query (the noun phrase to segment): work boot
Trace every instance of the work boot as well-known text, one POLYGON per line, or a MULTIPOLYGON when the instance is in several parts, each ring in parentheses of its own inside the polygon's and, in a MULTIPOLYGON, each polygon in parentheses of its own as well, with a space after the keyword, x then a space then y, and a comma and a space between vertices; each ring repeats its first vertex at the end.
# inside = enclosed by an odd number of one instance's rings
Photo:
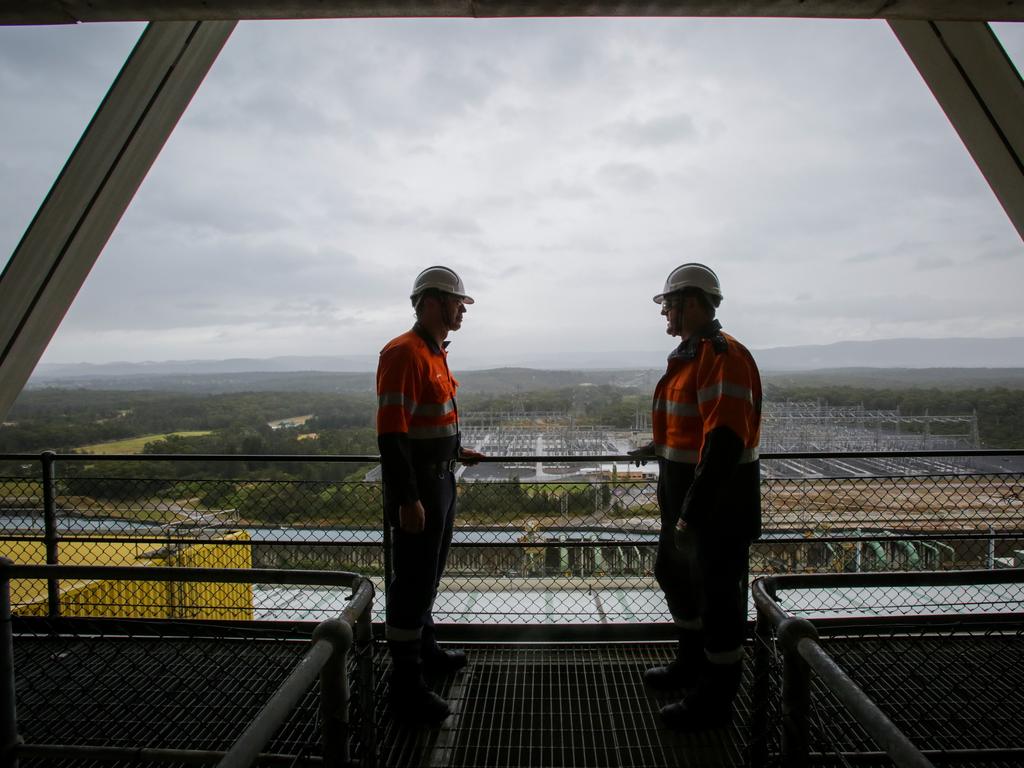
POLYGON ((665 692, 694 689, 697 685, 699 673, 705 661, 701 631, 680 630, 676 658, 666 665, 650 668, 644 672, 644 683, 651 690, 657 692, 665 692))
POLYGON ((465 667, 468 661, 465 651, 457 649, 445 649, 439 646, 436 640, 433 624, 429 623, 424 626, 421 644, 421 656, 425 674, 434 677, 443 678, 465 667))
POLYGON ((446 701, 429 688, 424 680, 419 641, 403 642, 389 641, 393 664, 389 684, 388 699, 392 716, 405 724, 413 726, 438 727, 452 712, 446 701))
POLYGON ((425 674, 437 677, 445 677, 465 667, 468 662, 466 653, 459 649, 444 649, 436 645, 429 647, 425 645, 422 652, 422 661, 425 674))
POLYGON ((742 673, 742 662, 727 664, 706 663, 696 688, 679 702, 665 706, 660 711, 660 716, 667 727, 679 733, 689 733, 725 727, 731 724, 733 709, 733 702, 739 690, 742 673))

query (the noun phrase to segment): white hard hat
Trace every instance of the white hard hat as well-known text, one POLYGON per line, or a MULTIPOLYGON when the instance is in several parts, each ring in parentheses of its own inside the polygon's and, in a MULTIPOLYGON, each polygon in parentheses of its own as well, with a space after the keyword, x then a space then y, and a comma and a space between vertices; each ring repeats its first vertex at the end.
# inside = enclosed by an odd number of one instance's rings
POLYGON ((442 266, 432 266, 422 271, 415 279, 410 299, 414 299, 428 289, 434 289, 460 297, 467 304, 473 304, 474 300, 466 294, 462 280, 452 269, 442 266))
POLYGON ((661 304, 667 295, 689 288, 696 288, 705 292, 716 306, 722 301, 723 297, 718 277, 709 267, 698 263, 687 263, 678 267, 671 272, 666 280, 663 292, 657 295, 653 299, 655 303, 661 304))

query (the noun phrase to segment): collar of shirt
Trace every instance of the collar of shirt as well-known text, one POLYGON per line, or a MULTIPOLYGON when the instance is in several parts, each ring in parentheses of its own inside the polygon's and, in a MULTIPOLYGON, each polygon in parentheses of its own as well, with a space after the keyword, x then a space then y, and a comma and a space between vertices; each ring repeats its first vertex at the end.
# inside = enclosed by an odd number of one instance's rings
POLYGON ((419 322, 416 322, 413 329, 426 343, 431 351, 436 354, 441 354, 442 349, 446 351, 450 341, 447 340, 439 347, 436 341, 422 326, 419 322))
POLYGON ((709 339, 718 335, 722 328, 721 323, 717 320, 712 320, 696 332, 680 343, 675 350, 672 351, 668 357, 669 361, 676 360, 687 361, 695 358, 699 348, 699 344, 702 339, 709 339))

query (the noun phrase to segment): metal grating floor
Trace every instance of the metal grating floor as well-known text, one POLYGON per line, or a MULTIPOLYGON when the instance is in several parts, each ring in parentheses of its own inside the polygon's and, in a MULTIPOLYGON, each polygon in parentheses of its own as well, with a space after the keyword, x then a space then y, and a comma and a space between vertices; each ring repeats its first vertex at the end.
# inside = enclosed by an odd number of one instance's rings
MULTIPOLYGON (((729 766, 742 765, 743 725, 689 739, 678 737, 657 727, 656 709, 662 703, 644 693, 641 674, 647 667, 667 660, 672 646, 662 643, 619 645, 469 645, 470 665, 451 679, 437 682, 438 689, 452 701, 455 713, 439 731, 418 731, 396 727, 385 708, 389 659, 380 653, 377 669, 378 764, 385 766, 729 766)), ((15 645, 20 730, 27 743, 226 750, 306 651, 308 643, 297 638, 209 639, 184 638, 18 636, 15 645)), ((270 753, 300 756, 319 756, 317 691, 314 686, 269 746, 270 753)), ((58 761, 26 758, 22 765, 112 766, 117 764, 77 758, 58 761)))
MULTIPOLYGON (((746 764, 746 745, 750 743, 750 663, 732 727, 687 738, 659 728, 656 709, 664 702, 646 693, 641 680, 645 668, 666 661, 674 648, 669 643, 549 644, 467 644, 470 666, 436 686, 452 702, 456 713, 436 732, 397 728, 385 708, 387 653, 379 653, 377 665, 377 750, 379 766, 437 766, 494 768, 596 766, 738 766, 746 764)), ((272 632, 252 638, 15 636, 19 725, 27 743, 224 750, 238 736, 308 648, 308 636, 272 632)), ((1024 640, 1018 633, 990 633, 972 636, 881 636, 822 639, 825 648, 922 750, 943 750, 945 763, 966 766, 1024 765, 1024 751, 1009 760, 992 751, 1024 748, 1024 640)), ((816 685, 812 739, 819 764, 891 765, 866 755, 878 750, 830 694, 816 685)), ((319 755, 317 691, 314 685, 267 751, 299 757, 319 755)), ((108 761, 24 759, 23 765, 112 766, 108 761)), ((773 726, 778 727, 778 681, 775 667, 773 726)))
POLYGON ((470 664, 437 689, 451 701, 455 712, 436 733, 418 733, 396 728, 382 710, 382 764, 389 766, 432 766, 506 768, 555 768, 631 766, 744 766, 744 749, 748 700, 744 696, 737 721, 731 728, 688 737, 677 736, 658 725, 657 708, 672 699, 657 700, 645 691, 642 680, 644 669, 668 661, 674 643, 633 643, 629 644, 499 645, 469 646, 470 664))
MULTIPOLYGON (((15 635, 16 702, 20 734, 28 744, 128 748, 227 750, 284 680, 309 648, 308 636, 269 633, 261 637, 231 638, 15 635)), ((316 714, 318 693, 315 686, 272 742, 271 751, 288 755, 320 754, 316 714)), ((23 758, 21 765, 138 765, 133 762, 23 758)))
MULTIPOLYGON (((918 748, 927 753, 943 753, 942 762, 962 766, 1024 765, 1024 643, 1018 630, 1004 633, 994 632, 971 636, 950 636, 823 638, 822 645, 865 692, 918 748), (1018 751, 1013 759, 1000 760, 997 750, 1018 751), (978 751, 972 760, 969 750, 978 751)), ((854 724, 832 695, 817 685, 814 698, 821 751, 837 750, 862 753, 877 750, 860 727, 854 724)))

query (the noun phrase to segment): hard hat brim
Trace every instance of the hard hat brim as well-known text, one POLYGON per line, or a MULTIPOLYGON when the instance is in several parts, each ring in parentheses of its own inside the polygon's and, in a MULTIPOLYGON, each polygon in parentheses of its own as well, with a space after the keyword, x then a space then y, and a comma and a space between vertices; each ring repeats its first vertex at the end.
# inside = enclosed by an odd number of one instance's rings
MULTIPOLYGON (((475 300, 471 297, 464 295, 456 294, 449 292, 439 288, 438 290, 449 295, 458 296, 462 300, 464 304, 470 305, 475 303, 475 300)), ((410 300, 416 301, 416 298, 424 291, 421 291, 410 295, 410 300)))
MULTIPOLYGON (((677 293, 680 291, 674 291, 672 292, 659 294, 653 297, 654 303, 661 305, 665 298, 673 293, 677 293)), ((720 293, 716 293, 704 290, 704 292, 713 302, 716 298, 720 304, 724 297, 720 293)), ((697 290, 703 290, 702 288, 697 290)))

